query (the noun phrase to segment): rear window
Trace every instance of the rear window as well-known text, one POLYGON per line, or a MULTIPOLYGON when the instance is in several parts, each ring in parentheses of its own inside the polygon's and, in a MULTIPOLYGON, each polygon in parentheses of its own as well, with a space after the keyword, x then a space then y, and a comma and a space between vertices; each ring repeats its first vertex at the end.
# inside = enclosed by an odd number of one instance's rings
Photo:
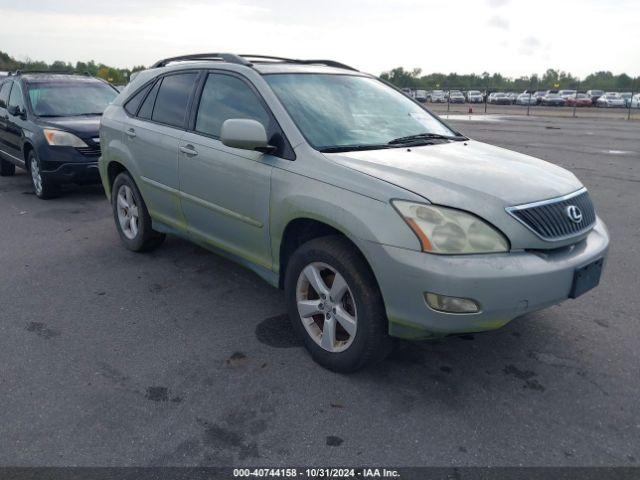
POLYGON ((144 101, 138 113, 138 117, 145 119, 150 120, 152 115, 155 102, 161 81, 157 81, 153 87, 149 94, 144 101))
POLYGON ((132 115, 136 115, 139 108, 146 95, 152 87, 152 84, 150 84, 132 97, 125 105, 125 109, 128 113, 132 115))
POLYGON ((160 86, 153 110, 152 119, 154 121, 177 127, 184 127, 189 98, 192 92, 198 75, 196 72, 165 76, 160 86))

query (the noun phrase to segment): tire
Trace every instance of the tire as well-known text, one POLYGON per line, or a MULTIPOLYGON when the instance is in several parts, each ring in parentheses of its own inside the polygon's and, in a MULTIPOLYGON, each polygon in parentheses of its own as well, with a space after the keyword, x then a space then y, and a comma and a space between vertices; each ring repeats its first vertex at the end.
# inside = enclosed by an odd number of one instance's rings
POLYGON ((112 189, 112 207, 116 228, 125 247, 133 252, 141 252, 153 250, 162 244, 166 236, 152 229, 152 221, 145 203, 132 177, 124 171, 116 177, 112 189))
POLYGON ((314 360, 327 369, 342 373, 350 373, 382 360, 390 353, 393 343, 388 334, 388 322, 382 297, 373 274, 359 251, 342 236, 328 236, 309 241, 301 246, 294 252, 287 265, 284 285, 288 313, 295 330, 303 340, 305 346, 314 360), (344 282, 337 282, 344 287, 340 288, 335 283, 340 277, 344 282), (330 324, 334 335, 327 334, 330 324), (299 300, 304 313, 304 319, 299 308, 299 300), (312 284, 321 285, 318 292, 312 284))
POLYGON ((59 195, 59 188, 56 184, 41 175, 41 163, 34 150, 31 150, 27 158, 27 163, 34 192, 38 198, 45 200, 54 198, 59 195))
POLYGON ((3 159, 0 159, 0 176, 6 177, 9 176, 13 176, 15 173, 15 166, 14 164, 3 159))

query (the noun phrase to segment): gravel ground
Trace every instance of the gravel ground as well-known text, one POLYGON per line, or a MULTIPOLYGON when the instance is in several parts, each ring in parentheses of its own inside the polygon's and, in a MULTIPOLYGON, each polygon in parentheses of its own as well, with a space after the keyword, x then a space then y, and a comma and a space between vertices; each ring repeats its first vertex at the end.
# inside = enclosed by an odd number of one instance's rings
POLYGON ((31 192, 26 174, 0 179, 0 465, 40 466, 47 465, 115 466, 134 465, 326 465, 464 466, 468 465, 637 466, 640 461, 639 288, 640 125, 635 122, 517 117, 495 121, 452 121, 461 131, 475 138, 543 158, 574 171, 590 190, 599 212, 611 229, 612 249, 601 286, 579 299, 516 320, 496 332, 452 337, 437 343, 402 343, 390 359, 374 368, 348 376, 327 372, 312 362, 288 326, 282 294, 239 266, 173 237, 154 253, 139 255, 121 248, 109 207, 100 188, 72 188, 58 200, 40 201, 31 192))

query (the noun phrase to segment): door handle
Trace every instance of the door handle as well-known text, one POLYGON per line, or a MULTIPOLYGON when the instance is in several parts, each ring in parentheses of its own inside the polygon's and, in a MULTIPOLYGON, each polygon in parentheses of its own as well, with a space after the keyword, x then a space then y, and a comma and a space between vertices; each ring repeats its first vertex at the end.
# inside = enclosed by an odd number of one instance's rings
POLYGON ((194 145, 185 145, 187 146, 183 146, 179 147, 180 151, 188 156, 196 156, 199 154, 198 153, 193 146, 194 145))
POLYGON ((133 138, 136 137, 136 133, 134 129, 133 128, 129 128, 126 133, 129 138, 133 138))

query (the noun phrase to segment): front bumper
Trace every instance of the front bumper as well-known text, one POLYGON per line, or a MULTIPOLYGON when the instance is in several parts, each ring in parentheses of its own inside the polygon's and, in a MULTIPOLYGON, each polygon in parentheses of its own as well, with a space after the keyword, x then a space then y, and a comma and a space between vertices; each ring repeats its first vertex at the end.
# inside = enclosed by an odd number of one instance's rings
POLYGON ((41 166, 41 174, 45 178, 56 183, 82 183, 91 184, 100 182, 100 177, 98 167, 98 161, 100 154, 99 145, 91 143, 88 148, 56 147, 42 146, 38 150, 38 155, 41 166))
POLYGON ((97 184, 101 181, 97 162, 89 162, 85 163, 66 163, 60 164, 53 170, 43 170, 41 173, 43 177, 56 183, 61 183, 97 184))
POLYGON ((389 333, 393 336, 416 339, 437 337, 453 333, 476 332, 499 328, 518 316, 559 303, 569 298, 575 270, 600 258, 606 257, 609 243, 608 230, 599 218, 594 228, 584 240, 571 246, 549 251, 523 251, 500 254, 474 255, 435 255, 369 242, 365 246, 367 256, 376 275, 384 299, 389 322, 389 333), (456 314, 437 312, 427 306, 423 295, 425 291, 450 296, 475 299, 480 305, 482 311, 472 314, 456 314))

